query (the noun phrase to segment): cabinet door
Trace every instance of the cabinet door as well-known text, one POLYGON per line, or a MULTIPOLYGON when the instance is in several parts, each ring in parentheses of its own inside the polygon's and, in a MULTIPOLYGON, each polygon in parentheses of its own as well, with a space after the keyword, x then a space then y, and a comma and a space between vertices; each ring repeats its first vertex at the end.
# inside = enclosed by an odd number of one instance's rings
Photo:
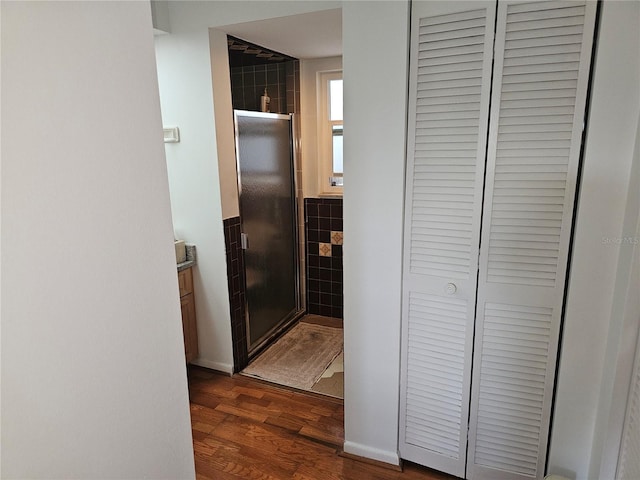
POLYGON ((178 273, 179 292, 180 298, 188 294, 193 292, 193 286, 192 269, 188 268, 179 272, 178 273))
POLYGON ((198 355, 198 347, 195 304, 193 294, 189 294, 181 298, 181 308, 183 329, 185 352, 186 362, 191 363, 198 355))
POLYGON ((474 351, 467 479, 523 479, 542 478, 545 464, 557 352, 582 135, 595 19, 596 1, 526 2, 500 1, 498 7, 495 56, 483 220, 474 351))
POLYGON ((411 58, 404 249, 400 449, 401 457, 460 477, 465 473, 468 412, 479 239, 495 14, 495 1, 454 2, 414 1, 412 8, 411 58))

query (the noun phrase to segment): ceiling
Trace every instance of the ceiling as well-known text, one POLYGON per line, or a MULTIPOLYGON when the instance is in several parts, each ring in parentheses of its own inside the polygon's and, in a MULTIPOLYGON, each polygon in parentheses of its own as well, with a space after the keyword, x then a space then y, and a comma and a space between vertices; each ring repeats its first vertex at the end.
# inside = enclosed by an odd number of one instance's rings
POLYGON ((273 51, 262 46, 258 46, 244 40, 239 39, 227 34, 227 39, 229 54, 229 61, 230 67, 241 67, 247 65, 272 64, 294 60, 295 59, 279 52, 273 51))
POLYGON ((323 11, 231 25, 218 28, 233 36, 284 54, 300 59, 305 59, 338 56, 342 56, 342 9, 332 9, 323 11))

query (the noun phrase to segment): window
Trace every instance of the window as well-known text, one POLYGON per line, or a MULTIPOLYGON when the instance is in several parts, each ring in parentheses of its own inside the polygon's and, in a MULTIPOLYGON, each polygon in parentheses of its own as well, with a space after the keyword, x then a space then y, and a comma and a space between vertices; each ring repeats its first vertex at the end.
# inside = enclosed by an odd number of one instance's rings
POLYGON ((342 71, 318 72, 318 100, 319 104, 318 113, 319 177, 321 194, 342 194, 343 180, 343 88, 342 71))

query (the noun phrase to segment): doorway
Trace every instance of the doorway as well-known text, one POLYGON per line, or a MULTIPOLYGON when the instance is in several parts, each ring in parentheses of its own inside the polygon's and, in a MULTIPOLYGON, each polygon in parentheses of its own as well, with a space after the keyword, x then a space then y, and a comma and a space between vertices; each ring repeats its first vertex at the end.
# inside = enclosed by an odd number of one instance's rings
MULTIPOLYGON (((291 387, 328 394, 339 398, 343 397, 342 327, 342 198, 321 198, 320 192, 303 192, 301 185, 305 173, 297 161, 301 155, 301 130, 312 131, 321 123, 316 114, 316 78, 321 78, 317 72, 341 68, 341 59, 328 62, 307 59, 305 65, 312 73, 304 78, 308 88, 307 105, 311 97, 314 109, 301 112, 301 62, 297 59, 235 36, 227 36, 232 106, 235 110, 235 131, 240 214, 235 233, 242 247, 237 255, 243 264, 240 282, 229 282, 231 288, 240 288, 245 300, 241 317, 233 319, 235 371, 291 387), (306 115, 302 126, 301 114, 306 115), (247 348, 246 354, 238 350, 247 348), (274 127, 279 122, 283 128, 274 127), (295 380, 302 371, 306 373, 295 380)), ((318 170, 314 165, 305 164, 311 173, 318 170)))
POLYGON ((269 96, 271 113, 301 112, 292 121, 304 142, 295 141, 295 149, 301 161, 295 173, 298 199, 298 249, 300 253, 301 305, 319 307, 321 316, 330 307, 332 316, 341 311, 340 297, 342 282, 336 280, 340 273, 340 245, 326 235, 337 229, 325 223, 341 223, 334 216, 334 209, 340 214, 341 208, 321 204, 329 200, 342 202, 340 198, 324 198, 318 187, 320 175, 318 166, 316 72, 342 69, 342 13, 340 8, 299 13, 296 8, 281 5, 261 19, 255 19, 256 13, 242 1, 228 7, 216 2, 195 3, 189 2, 175 6, 171 13, 185 19, 184 25, 157 37, 157 55, 163 104, 163 120, 167 127, 180 127, 181 141, 166 146, 176 235, 198 246, 198 268, 194 281, 198 296, 199 356, 195 361, 198 365, 230 373, 238 373, 250 363, 247 330, 244 252, 241 247, 242 228, 239 203, 233 115, 233 109, 259 110, 261 97, 269 96), (245 64, 247 71, 235 71, 230 61, 230 49, 240 56, 261 58, 261 66, 245 64), (309 236, 305 235, 305 200, 318 215, 309 214, 309 236), (236 95, 254 104, 232 105, 236 95), (306 281, 305 275, 309 270, 320 275, 306 281), (236 44, 231 37, 247 40, 247 44, 236 44), (254 83, 235 82, 245 76, 254 83), (256 44, 269 46, 267 49, 249 48, 256 44), (211 21, 206 37, 201 29, 211 21), (311 295, 313 303, 304 298, 308 291, 311 295), (260 78, 263 87, 256 92, 260 78))

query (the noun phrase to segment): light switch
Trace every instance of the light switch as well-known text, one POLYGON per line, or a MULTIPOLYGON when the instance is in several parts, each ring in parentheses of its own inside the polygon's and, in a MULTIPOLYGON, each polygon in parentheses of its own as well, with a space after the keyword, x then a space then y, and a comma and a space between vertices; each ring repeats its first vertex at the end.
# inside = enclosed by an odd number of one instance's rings
POLYGON ((177 127, 169 127, 167 128, 163 128, 164 136, 164 142, 167 143, 177 143, 180 141, 179 128, 177 127))

